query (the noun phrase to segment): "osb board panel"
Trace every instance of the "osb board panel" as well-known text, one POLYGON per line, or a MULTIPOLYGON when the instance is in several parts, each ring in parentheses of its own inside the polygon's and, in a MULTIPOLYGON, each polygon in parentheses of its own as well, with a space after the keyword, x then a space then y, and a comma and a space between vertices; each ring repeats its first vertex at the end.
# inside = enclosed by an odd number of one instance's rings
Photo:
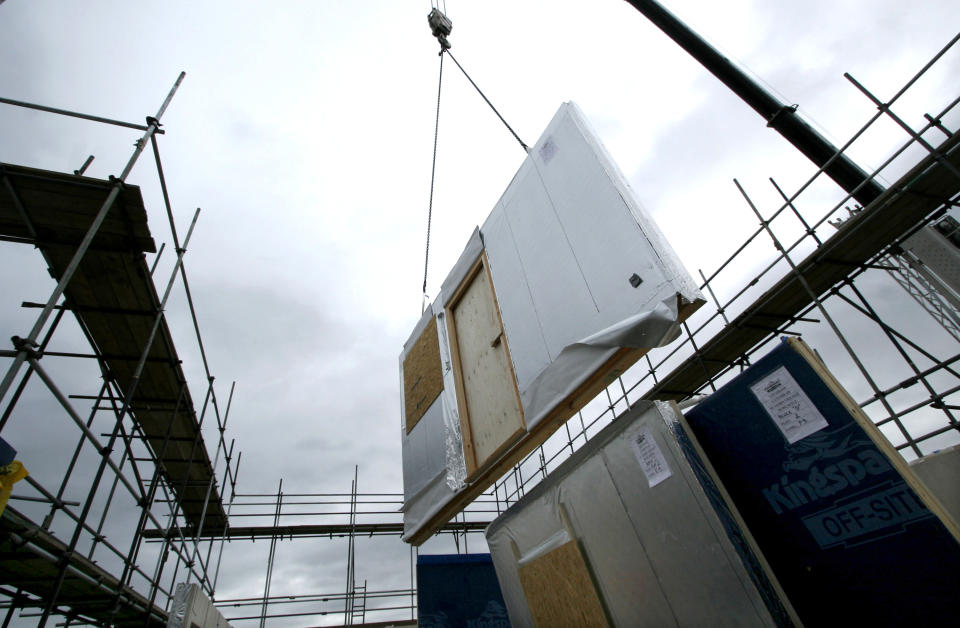
POLYGON ((442 366, 436 320, 432 318, 403 361, 404 395, 404 403, 406 423, 406 431, 408 435, 430 406, 443 390, 442 366))
POLYGON ((535 626, 542 627, 609 627, 602 604, 591 577, 587 564, 576 540, 572 540, 520 567, 519 576, 535 626))
POLYGON ((465 288, 450 311, 456 339, 456 367, 460 375, 472 456, 468 456, 468 472, 484 467, 524 431, 523 412, 493 291, 485 265, 481 262, 473 276, 465 280, 465 288))

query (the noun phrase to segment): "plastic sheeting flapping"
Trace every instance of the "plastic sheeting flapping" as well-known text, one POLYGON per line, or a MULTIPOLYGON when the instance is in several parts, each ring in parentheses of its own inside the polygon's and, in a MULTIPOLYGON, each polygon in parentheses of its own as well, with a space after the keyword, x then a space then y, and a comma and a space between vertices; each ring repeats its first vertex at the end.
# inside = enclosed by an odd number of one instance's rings
MULTIPOLYGON (((446 522, 433 520, 465 487, 467 472, 453 361, 447 308, 483 256, 489 272, 527 435, 624 348, 646 349, 666 345, 679 335, 682 308, 688 313, 704 302, 701 293, 659 230, 637 201, 621 174, 573 102, 562 105, 481 228, 476 229, 400 356, 401 391, 404 360, 432 317, 436 320, 443 372, 443 392, 409 434, 402 428, 405 495, 404 516, 406 539, 446 522)), ((514 445, 483 463, 487 469, 515 449, 514 445)), ((497 479, 472 476, 478 482, 497 479)))
POLYGON ((569 573, 558 572, 526 591, 522 583, 523 566, 542 560, 569 538, 577 542, 611 626, 769 626, 776 625, 729 535, 726 526, 673 434, 679 414, 674 405, 643 402, 608 426, 489 526, 486 535, 513 627, 532 626, 547 621, 560 625, 565 619, 563 604, 577 605, 576 599, 566 599, 545 610, 551 589, 562 593, 569 573), (545 620, 544 612, 554 613, 545 620))

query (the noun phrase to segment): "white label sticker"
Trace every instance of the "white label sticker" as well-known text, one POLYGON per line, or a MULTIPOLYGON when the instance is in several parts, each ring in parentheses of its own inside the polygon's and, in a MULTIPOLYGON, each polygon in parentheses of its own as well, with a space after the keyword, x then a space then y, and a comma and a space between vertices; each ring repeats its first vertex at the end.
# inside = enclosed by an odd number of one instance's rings
POLYGON ((826 420, 785 367, 781 367, 751 385, 750 389, 774 421, 790 445, 828 426, 826 420))
POLYGON ((662 452, 648 427, 643 427, 632 439, 632 447, 651 488, 670 477, 672 473, 662 452))

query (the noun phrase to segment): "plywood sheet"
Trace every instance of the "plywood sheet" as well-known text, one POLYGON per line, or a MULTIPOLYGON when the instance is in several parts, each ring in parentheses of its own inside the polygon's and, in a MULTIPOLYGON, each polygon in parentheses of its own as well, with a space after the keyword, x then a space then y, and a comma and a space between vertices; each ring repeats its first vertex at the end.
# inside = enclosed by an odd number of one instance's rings
POLYGON ((487 270, 481 258, 474 273, 468 276, 459 297, 449 310, 454 329, 454 368, 458 375, 458 396, 462 402, 460 411, 465 437, 464 447, 471 450, 466 456, 468 474, 482 467, 524 432, 523 413, 500 317, 487 270))
POLYGON ((572 540, 520 567, 519 576, 535 625, 539 627, 604 627, 609 626, 600 598, 592 579, 585 559, 576 540, 572 540))
POLYGON ((406 431, 408 435, 443 389, 442 364, 437 329, 436 319, 432 318, 403 361, 404 397, 404 404, 406 419, 406 431))

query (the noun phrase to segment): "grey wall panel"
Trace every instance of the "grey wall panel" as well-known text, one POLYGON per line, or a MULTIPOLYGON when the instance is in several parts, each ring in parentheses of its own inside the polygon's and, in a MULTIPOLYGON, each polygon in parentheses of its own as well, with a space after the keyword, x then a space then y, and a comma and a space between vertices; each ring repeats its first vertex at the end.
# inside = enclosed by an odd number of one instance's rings
POLYGON ((643 543, 636 542, 634 525, 629 512, 624 508, 620 492, 601 455, 585 460, 578 468, 562 480, 559 493, 561 502, 569 513, 571 526, 580 542, 601 590, 601 596, 615 625, 655 628, 677 624, 660 577, 648 555, 648 550, 643 543), (643 602, 638 603, 642 591, 643 602))
POLYGON ((443 422, 442 399, 438 397, 410 433, 406 434, 402 426, 402 444, 404 494, 405 500, 410 498, 425 487, 427 483, 446 471, 445 432, 443 422))
POLYGON ((660 416, 648 417, 622 433, 602 450, 602 457, 647 558, 657 575, 657 580, 671 602, 670 606, 679 626, 732 626, 757 625, 766 612, 761 598, 749 581, 749 577, 725 533, 719 518, 713 514, 709 501, 660 416), (668 479, 651 488, 638 471, 638 459, 631 445, 642 427, 649 427, 672 473, 668 479), (752 605, 752 614, 746 607, 752 605))

